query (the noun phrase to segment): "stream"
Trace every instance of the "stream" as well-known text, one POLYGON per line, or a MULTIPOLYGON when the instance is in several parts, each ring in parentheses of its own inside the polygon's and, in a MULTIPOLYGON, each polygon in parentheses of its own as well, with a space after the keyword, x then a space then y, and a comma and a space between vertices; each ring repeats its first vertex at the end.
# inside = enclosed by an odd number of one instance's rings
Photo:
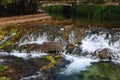
MULTIPOLYGON (((31 27, 27 27, 25 32, 15 44, 15 48, 14 46, 11 51, 8 52, 4 50, 0 50, 0 66, 5 65, 9 66, 9 69, 4 72, 0 73, 0 77, 5 76, 9 78, 11 79, 9 80, 120 80, 120 32, 120 28, 108 28, 100 26, 95 27, 97 26, 80 27, 72 23, 69 25, 57 25, 59 26, 37 24, 31 27), (49 55, 61 55, 60 59, 55 59, 57 62, 55 66, 44 70, 40 69, 45 65, 49 63, 44 57, 49 55)), ((13 35, 7 37, 4 39, 9 39, 13 35)), ((1 44, 6 40, 4 40, 0 42, 1 44)), ((19 29, 18 32, 20 31, 19 29)))

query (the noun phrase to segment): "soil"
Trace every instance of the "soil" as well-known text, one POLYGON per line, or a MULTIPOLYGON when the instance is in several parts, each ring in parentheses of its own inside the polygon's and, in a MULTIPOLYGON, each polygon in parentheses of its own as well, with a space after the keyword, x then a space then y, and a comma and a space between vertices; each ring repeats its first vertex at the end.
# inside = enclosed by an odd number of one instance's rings
POLYGON ((12 24, 15 23, 13 24, 18 23, 22 23, 27 22, 40 20, 51 19, 51 15, 50 17, 49 15, 45 13, 41 13, 39 14, 26 15, 18 16, 14 16, 8 17, 0 18, 0 26, 2 26, 8 24, 12 24))

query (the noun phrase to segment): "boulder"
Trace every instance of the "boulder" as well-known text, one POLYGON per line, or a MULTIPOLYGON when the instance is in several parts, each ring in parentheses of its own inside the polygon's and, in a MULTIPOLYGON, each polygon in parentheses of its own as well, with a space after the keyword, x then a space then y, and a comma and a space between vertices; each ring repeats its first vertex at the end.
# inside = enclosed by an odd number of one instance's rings
POLYGON ((57 51, 61 51, 62 49, 61 43, 59 42, 45 42, 41 45, 40 49, 42 52, 51 53, 56 53, 57 51))

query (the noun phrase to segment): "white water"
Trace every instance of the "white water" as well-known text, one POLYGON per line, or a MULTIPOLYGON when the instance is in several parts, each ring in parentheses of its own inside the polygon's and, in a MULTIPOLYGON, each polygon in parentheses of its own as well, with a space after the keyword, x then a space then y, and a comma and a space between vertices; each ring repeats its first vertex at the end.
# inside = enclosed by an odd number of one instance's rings
MULTIPOLYGON (((95 52, 96 51, 100 51, 107 48, 108 49, 112 52, 114 56, 116 56, 114 55, 120 56, 120 39, 116 40, 118 41, 111 42, 113 36, 111 35, 108 36, 108 38, 106 38, 107 34, 105 33, 103 34, 95 34, 87 35, 82 41, 82 45, 80 46, 82 50, 81 54, 82 53, 86 53, 90 54, 95 52)), ((62 54, 65 59, 71 62, 70 64, 65 67, 65 69, 60 73, 66 75, 70 75, 74 73, 79 73, 81 71, 86 70, 89 66, 93 65, 90 63, 97 62, 100 60, 98 59, 92 59, 89 57, 82 57, 68 54, 64 54, 64 53, 62 54)), ((48 40, 46 34, 42 34, 44 35, 37 37, 36 40, 33 36, 33 35, 28 36, 27 39, 23 40, 23 39, 20 40, 20 44, 19 46, 27 44, 34 44, 32 43, 42 44, 43 42, 47 42, 48 40)), ((12 52, 9 54, 11 55, 22 58, 27 59, 30 57, 33 58, 40 57, 44 57, 42 56, 47 55, 46 53, 42 53, 34 52, 28 53, 24 52, 20 53, 16 51, 12 52)), ((75 36, 73 31, 69 36, 69 42, 74 43, 75 39, 75 36)), ((120 63, 120 59, 119 58, 115 59, 114 60, 114 57, 112 61, 116 63, 120 63)), ((38 75, 32 75, 34 76, 27 77, 24 79, 28 79, 36 77, 38 75)), ((3 53, 5 54, 0 54, 3 55, 10 55, 7 53, 3 53)), ((56 38, 55 41, 59 41, 59 38, 56 38)), ((120 36, 120 35, 113 35, 116 36, 120 36)), ((39 74, 38 76, 40 76, 39 74)))
POLYGON ((48 42, 47 36, 45 32, 43 35, 39 35, 38 38, 37 36, 35 40, 35 36, 33 34, 29 35, 26 36, 28 37, 25 36, 22 38, 21 39, 19 42, 20 43, 19 46, 27 44, 33 44, 34 43, 39 44, 43 44, 44 42, 48 42), (24 39, 25 38, 27 39, 24 39))
POLYGON ((82 41, 82 45, 80 46, 82 49, 82 53, 86 52, 90 53, 94 53, 96 51, 100 51, 106 48, 112 50, 113 48, 113 46, 109 44, 110 42, 110 40, 109 39, 105 39, 106 35, 105 34, 103 35, 99 35, 99 36, 96 34, 93 35, 85 37, 82 41))
POLYGON ((74 55, 68 54, 64 54, 63 52, 63 57, 67 60, 71 62, 70 64, 66 66, 66 68, 60 73, 66 75, 70 75, 75 73, 79 73, 80 71, 84 71, 85 70, 90 66, 92 62, 97 62, 100 60, 94 60, 89 58, 83 57, 79 57, 74 55))
POLYGON ((20 80, 36 80, 37 78, 41 78, 45 80, 45 78, 43 74, 39 71, 37 71, 36 74, 28 77, 21 78, 20 80))
POLYGON ((4 52, 0 52, 1 57, 2 56, 6 56, 10 55, 21 58, 25 59, 34 58, 40 58, 48 54, 47 53, 43 53, 41 52, 42 53, 38 52, 34 52, 34 51, 30 53, 22 52, 20 53, 19 51, 15 51, 14 49, 14 51, 10 53, 4 52))
POLYGON ((74 31, 70 31, 72 32, 69 34, 69 42, 75 44, 75 40, 76 40, 74 31))
MULTIPOLYGON (((90 54, 95 52, 96 51, 100 51, 104 49, 108 49, 112 54, 113 58, 113 60, 117 58, 117 62, 119 60, 120 54, 120 38, 116 37, 118 38, 118 40, 111 42, 112 37, 113 38, 112 34, 111 36, 110 34, 108 38, 106 38, 106 34, 99 35, 95 34, 90 36, 85 37, 82 41, 82 45, 80 46, 82 49, 82 53, 86 53, 85 52, 90 54)), ((113 35, 115 36, 113 37, 117 36, 119 35, 113 35)))
POLYGON ((0 59, 0 63, 4 62, 4 60, 2 59, 0 59))
MULTIPOLYGON (((85 57, 77 56, 70 54, 63 54, 64 58, 72 63, 70 63, 70 64, 65 67, 65 69, 60 73, 66 75, 70 75, 74 73, 79 73, 79 72, 87 69, 91 64, 91 63, 100 61, 100 60, 96 58, 97 59, 92 59, 91 60, 90 55, 96 51, 101 51, 105 49, 108 49, 112 54, 112 61, 115 63, 120 64, 120 57, 119 59, 120 55, 120 39, 119 37, 120 35, 110 35, 109 33, 109 36, 107 35, 108 33, 103 32, 101 33, 100 31, 99 35, 97 34, 91 34, 86 36, 82 41, 82 43, 80 47, 82 50, 83 51, 79 54, 86 53, 88 53, 88 56, 85 57), (112 40, 113 38, 117 38, 117 40, 113 41, 112 40)), ((103 60, 106 61, 108 60, 103 60)), ((70 38, 72 38, 71 36, 70 38)))
POLYGON ((25 53, 21 53, 17 51, 14 51, 10 53, 10 55, 22 58, 24 59, 35 58, 39 57, 40 58, 48 54, 46 53, 41 53, 37 52, 25 53))

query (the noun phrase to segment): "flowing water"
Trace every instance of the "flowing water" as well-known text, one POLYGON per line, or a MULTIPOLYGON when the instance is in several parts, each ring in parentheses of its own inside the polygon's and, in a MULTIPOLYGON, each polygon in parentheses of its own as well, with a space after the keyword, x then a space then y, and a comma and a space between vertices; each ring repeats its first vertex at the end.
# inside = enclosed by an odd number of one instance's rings
MULTIPOLYGON (((57 31, 50 32, 53 30, 48 28, 48 32, 45 30, 41 32, 40 32, 38 27, 38 31, 32 31, 29 33, 27 33, 23 36, 21 38, 18 43, 17 47, 15 48, 10 52, 0 52, 0 56, 13 56, 19 58, 20 58, 20 60, 24 61, 28 63, 29 59, 40 59, 47 55, 49 55, 49 51, 48 53, 46 49, 40 49, 45 47, 38 47, 40 46, 47 42, 56 42, 55 47, 58 47, 57 42, 60 42, 62 48, 63 49, 57 52, 61 55, 64 60, 61 62, 63 62, 65 66, 55 66, 55 68, 51 69, 48 73, 52 75, 49 75, 39 69, 35 70, 32 74, 24 76, 21 76, 17 78, 13 79, 14 80, 120 80, 120 76, 119 78, 120 72, 120 65, 119 67, 120 61, 120 28, 112 28, 94 27, 86 27, 81 28, 77 27, 76 29, 73 29, 68 32, 67 32, 59 33, 58 29, 57 31), (75 45, 75 46, 71 53, 67 52, 66 47, 68 43, 71 43, 75 45), (106 58, 102 59, 97 55, 102 51, 106 53, 104 54, 108 57, 110 54, 111 59, 109 62, 109 58, 106 58), (84 34, 82 34, 82 35, 76 31, 81 31, 83 28, 84 34), (68 40, 65 39, 64 36, 67 33, 68 33, 68 40), (69 63, 65 63, 65 61, 69 61, 69 63), (78 42, 81 42, 79 45, 78 42), (77 54, 75 51, 77 51, 78 50, 77 54)), ((0 58, 0 65, 4 64, 5 61, 13 60, 13 61, 17 58, 4 59, 6 58, 0 58)), ((42 64, 42 62, 40 63, 39 61, 36 63, 41 64, 42 64)), ((30 69, 32 68, 34 67, 30 67, 30 69)), ((26 63, 23 65, 25 66, 26 63)), ((32 64, 30 65, 34 66, 32 64)))

